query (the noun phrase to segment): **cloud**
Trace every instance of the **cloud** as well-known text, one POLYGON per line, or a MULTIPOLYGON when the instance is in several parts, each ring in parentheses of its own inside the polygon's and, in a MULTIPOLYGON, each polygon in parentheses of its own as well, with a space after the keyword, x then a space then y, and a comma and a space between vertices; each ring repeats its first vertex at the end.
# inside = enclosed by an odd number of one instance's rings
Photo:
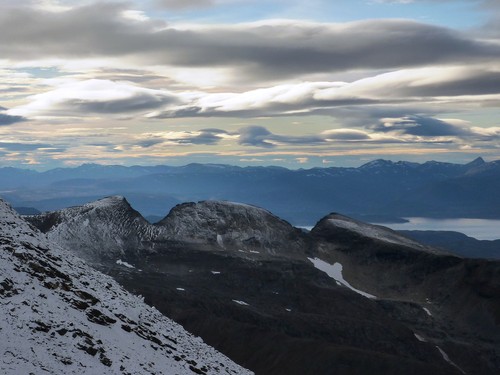
POLYGON ((380 123, 373 128, 375 131, 384 132, 393 132, 408 135, 423 137, 470 137, 478 134, 471 130, 470 126, 467 125, 460 121, 449 120, 447 121, 430 117, 418 115, 413 115, 400 118, 391 118, 381 119, 380 123))
POLYGON ((186 104, 182 106, 172 106, 166 110, 152 112, 148 117, 159 118, 192 117, 223 117, 227 116, 234 117, 255 117, 285 115, 291 115, 310 112, 318 108, 324 108, 351 105, 363 105, 375 103, 374 99, 358 97, 340 92, 334 97, 324 99, 320 98, 321 92, 329 89, 338 90, 347 83, 341 82, 305 82, 301 83, 280 85, 238 93, 205 93, 201 92, 195 93, 178 94, 186 104))
POLYGON ((179 103, 178 98, 169 92, 144 88, 127 83, 93 79, 92 80, 80 81, 65 83, 53 90, 31 96, 31 102, 25 105, 14 108, 8 112, 14 115, 33 116, 83 116, 99 114, 125 114, 148 111, 168 104, 179 103))
POLYGON ((160 145, 170 144, 185 145, 218 145, 223 139, 232 137, 232 134, 222 129, 216 129, 208 128, 196 131, 166 132, 142 135, 139 140, 132 142, 132 146, 139 146, 143 148, 148 148, 160 145))
POLYGON ((17 123, 26 121, 27 119, 21 116, 8 114, 9 113, 4 113, 8 110, 5 108, 0 106, 0 126, 4 126, 11 125, 17 123))
POLYGON ((202 129, 195 131, 178 131, 160 132, 141 135, 138 139, 130 141, 126 147, 127 148, 138 146, 142 148, 161 147, 165 145, 217 145, 224 141, 236 141, 238 145, 265 148, 272 148, 284 145, 309 146, 326 144, 330 142, 351 142, 370 141, 371 137, 367 133, 360 130, 342 129, 332 129, 318 134, 294 136, 281 134, 276 134, 261 126, 253 125, 239 128, 238 130, 229 132, 221 129, 212 128, 202 129))
POLYGON ((209 7, 215 5, 215 0, 156 0, 156 4, 161 7, 174 10, 184 10, 192 8, 209 7))
POLYGON ((40 150, 42 149, 46 152, 58 152, 63 151, 66 149, 58 147, 56 149, 52 144, 32 143, 8 142, 0 142, 0 149, 8 151, 21 152, 26 152, 40 150))
POLYGON ((279 145, 313 145, 326 144, 327 142, 338 141, 353 141, 370 140, 370 136, 366 133, 360 130, 342 129, 338 129, 328 130, 316 135, 304 135, 300 136, 280 135, 272 133, 264 127, 260 126, 249 126, 238 129, 237 135, 239 133, 238 143, 241 145, 261 147, 270 148, 279 145))
MULTIPOLYGON (((344 116, 345 111, 355 112, 355 108, 359 108, 359 112, 369 114, 374 111, 377 117, 396 117, 419 112, 432 113, 434 108, 459 107, 491 104, 496 106, 500 99, 500 71, 491 66, 481 68, 474 66, 452 66, 448 67, 433 67, 399 70, 359 79, 352 82, 304 82, 284 84, 240 92, 211 92, 144 88, 135 83, 102 79, 62 82, 55 89, 29 97, 29 103, 10 110, 6 114, 14 116, 32 116, 119 115, 143 115, 148 118, 159 119, 194 117, 244 117, 301 116, 311 114, 338 116, 346 124, 355 122, 359 116, 344 116)), ((151 76, 154 81, 157 76, 151 76)))
POLYGON ((360 130, 352 129, 335 129, 331 130, 328 130, 321 133, 325 138, 325 140, 350 141, 370 140, 370 136, 365 132, 360 130))
POLYGON ((451 29, 405 20, 373 20, 334 24, 297 21, 269 20, 252 23, 228 25, 181 26, 167 25, 162 21, 148 20, 133 22, 122 14, 127 8, 125 4, 104 2, 75 8, 62 12, 50 12, 26 8, 18 8, 0 14, 0 44, 2 48, 2 58, 14 61, 33 59, 72 59, 115 58, 139 65, 163 65, 186 68, 231 68, 238 79, 268 80, 317 73, 326 73, 359 69, 389 69, 422 65, 462 62, 484 62, 500 57, 500 46, 467 36, 451 29))
POLYGON ((151 113, 150 117, 158 118, 231 116, 236 117, 280 116, 285 115, 301 115, 320 112, 326 115, 328 109, 333 113, 338 112, 340 108, 359 106, 361 110, 369 112, 374 105, 404 106, 403 114, 409 113, 408 107, 416 104, 430 112, 433 104, 446 102, 451 105, 456 101, 462 108, 464 103, 479 104, 500 99, 500 72, 497 68, 485 66, 481 67, 467 66, 431 67, 399 70, 359 79, 352 82, 307 82, 279 85, 241 92, 230 92, 213 94, 200 92, 186 96, 179 94, 187 104, 180 106, 172 106, 167 109, 151 113))

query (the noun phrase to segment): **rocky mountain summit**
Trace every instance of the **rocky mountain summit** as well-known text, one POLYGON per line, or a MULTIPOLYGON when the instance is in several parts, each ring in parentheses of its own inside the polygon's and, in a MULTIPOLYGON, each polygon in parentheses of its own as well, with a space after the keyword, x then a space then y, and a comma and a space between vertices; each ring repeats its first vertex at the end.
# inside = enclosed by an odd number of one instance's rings
POLYGON ((133 209, 125 198, 120 196, 113 196, 80 206, 28 217, 29 221, 47 234, 48 238, 74 251, 79 256, 90 261, 124 258, 130 259, 145 254, 168 251, 174 247, 190 247, 197 246, 210 251, 235 252, 242 256, 280 256, 304 258, 303 251, 305 244, 303 232, 264 209, 253 206, 233 202, 213 201, 180 204, 173 208, 165 218, 155 225, 148 223, 138 212, 133 209))
POLYGON ((186 203, 175 206, 165 218, 156 225, 164 229, 169 238, 180 242, 196 244, 211 245, 216 249, 236 250, 241 253, 248 253, 259 254, 262 250, 263 254, 291 257, 303 256, 303 250, 306 246, 302 231, 293 227, 287 222, 277 217, 266 210, 253 206, 234 202, 214 201, 204 201, 196 203, 186 203))
MULTIPOLYGON (((251 374, 210 347, 156 310, 146 305, 141 298, 129 294, 112 279, 91 268, 82 261, 49 240, 15 213, 4 201, 0 200, 0 315, 0 373, 8 375, 49 373, 57 374, 251 374)), ((60 224, 70 217, 60 218, 60 224)), ((93 209, 97 205, 85 207, 93 209)))
POLYGON ((28 218, 53 240, 87 257, 94 266, 112 276, 128 290, 145 297, 145 301, 240 364, 260 374, 445 374, 497 374, 500 366, 500 262, 466 259, 421 244, 389 229, 364 223, 338 214, 331 214, 320 220, 310 232, 299 230, 263 209, 231 202, 211 201, 181 204, 156 225, 145 223, 123 198, 112 197, 87 205, 28 218), (93 236, 94 227, 102 227, 110 235, 93 236))

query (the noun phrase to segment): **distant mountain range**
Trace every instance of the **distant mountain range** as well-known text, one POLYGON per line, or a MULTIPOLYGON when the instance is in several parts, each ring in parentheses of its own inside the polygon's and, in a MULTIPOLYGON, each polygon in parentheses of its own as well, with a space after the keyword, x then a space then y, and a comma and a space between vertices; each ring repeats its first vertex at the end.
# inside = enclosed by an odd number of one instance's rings
POLYGON ((500 259, 500 240, 478 240, 459 232, 449 231, 431 231, 409 230, 400 230, 398 232, 421 243, 440 248, 458 255, 470 258, 500 259))
POLYGON ((123 197, 113 196, 80 206, 25 218, 46 234, 48 241, 73 252, 101 271, 112 276, 128 290, 145 297, 145 301, 238 363, 260 375, 441 374, 497 375, 500 361, 500 262, 459 257, 442 250, 427 246, 384 227, 372 225, 337 214, 329 214, 319 221, 310 232, 298 229, 266 210, 246 204, 222 201, 205 201, 179 204, 156 225, 149 224, 123 197))
POLYGON ((172 207, 181 202, 214 199, 237 201, 264 207, 296 225, 311 225, 319 218, 332 211, 340 212, 366 220, 394 221, 406 216, 447 217, 500 218, 500 161, 485 162, 481 157, 465 165, 431 161, 422 164, 407 162, 393 162, 385 160, 376 160, 356 168, 321 168, 290 170, 278 167, 240 167, 212 164, 190 164, 182 167, 156 166, 149 167, 135 166, 130 167, 87 164, 74 168, 62 168, 41 172, 11 168, 0 168, 0 194, 15 206, 32 208, 42 211, 58 209, 83 203, 110 195, 124 195, 143 215, 155 220, 164 216, 172 207))

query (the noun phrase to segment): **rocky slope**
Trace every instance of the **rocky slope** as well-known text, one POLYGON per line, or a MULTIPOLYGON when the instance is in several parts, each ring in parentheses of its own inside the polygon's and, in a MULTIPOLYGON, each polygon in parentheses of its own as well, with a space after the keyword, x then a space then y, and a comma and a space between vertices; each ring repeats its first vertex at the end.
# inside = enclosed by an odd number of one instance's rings
POLYGON ((303 233, 286 222, 272 214, 268 211, 254 206, 234 202, 216 201, 205 201, 196 203, 186 203, 175 206, 166 217, 156 225, 165 229, 170 239, 185 243, 211 245, 213 249, 258 254, 262 251, 264 255, 279 255, 289 257, 303 257, 303 251, 305 244, 303 233))
POLYGON ((0 373, 8 375, 33 373, 68 374, 241 374, 251 373, 232 362, 196 337, 189 334, 181 327, 124 290, 111 278, 94 270, 70 253, 53 244, 16 214, 4 201, 0 200, 0 315, 0 373))
POLYGON ((92 261, 97 261, 105 259, 115 259, 126 256, 132 256, 144 252, 153 251, 149 240, 158 235, 157 230, 129 205, 125 198, 120 196, 111 196, 82 206, 72 207, 58 211, 31 216, 27 218, 42 231, 46 233, 49 240, 56 242, 65 247, 69 248, 81 258, 92 261))
MULTIPOLYGON (((500 263, 463 259, 418 243, 386 228, 374 226, 334 214, 323 218, 309 234, 298 230, 266 211, 255 207, 227 202, 209 202, 181 204, 156 226, 139 227, 130 243, 140 243, 144 250, 103 257, 95 265, 117 279, 126 289, 144 296, 147 302, 239 363, 259 374, 402 374, 496 374, 500 366, 500 297, 500 263)), ((114 213, 116 197, 97 203, 107 221, 106 228, 116 234, 114 243, 119 244, 121 223, 130 223, 124 234, 133 233, 134 222, 114 213)), ((83 253, 86 247, 106 249, 107 239, 101 241, 81 231, 73 231, 80 236, 70 240, 83 253)), ((70 239, 62 234, 69 227, 47 224, 41 218, 31 220, 64 245, 70 239)), ((76 228, 88 219, 87 212, 75 208, 76 215, 69 219, 66 212, 57 215, 76 228)), ((122 198, 120 205, 129 207, 122 198)))
POLYGON ((144 254, 168 251, 176 247, 196 247, 207 250, 234 253, 238 256, 251 258, 280 256, 304 258, 303 252, 305 241, 303 232, 263 209, 248 205, 223 201, 208 201, 182 204, 174 207, 166 217, 155 225, 150 224, 136 211, 130 205, 124 197, 112 196, 85 205, 27 217, 30 222, 47 234, 48 238, 72 250, 81 257, 92 262, 122 258, 128 260, 132 260, 144 254))
POLYGON ((322 219, 310 233, 314 239, 316 256, 328 264, 342 264, 343 273, 352 286, 377 297, 380 302, 395 319, 405 323, 419 334, 420 338, 433 343, 446 352, 456 365, 466 373, 491 373, 500 369, 500 280, 500 262, 463 258, 419 244, 389 229, 362 223, 334 214, 322 219))

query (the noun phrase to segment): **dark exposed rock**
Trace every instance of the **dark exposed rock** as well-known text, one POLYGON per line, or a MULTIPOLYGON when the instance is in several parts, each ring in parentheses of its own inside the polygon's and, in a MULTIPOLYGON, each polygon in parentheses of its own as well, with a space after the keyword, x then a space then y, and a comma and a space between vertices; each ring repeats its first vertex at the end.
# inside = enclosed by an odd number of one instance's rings
POLYGON ((7 278, 0 282, 0 296, 3 297, 11 297, 19 293, 17 289, 15 287, 14 289, 14 284, 12 280, 11 280, 7 278))
POLYGON ((50 332, 51 328, 52 328, 51 325, 40 321, 35 321, 36 327, 33 329, 36 331, 44 332, 46 333, 50 332))
MULTIPOLYGON (((376 227, 338 215, 330 215, 321 220, 309 234, 298 230, 266 211, 252 206, 210 201, 179 205, 163 220, 155 226, 145 226, 139 220, 139 230, 134 230, 133 221, 113 218, 114 203, 109 206, 99 205, 100 223, 115 234, 127 233, 114 239, 126 244, 125 248, 140 243, 138 247, 110 259, 108 254, 94 263, 119 280, 125 288, 143 296, 147 302, 238 362, 260 374, 391 374, 456 374, 459 370, 443 359, 436 346, 442 348, 458 366, 469 374, 496 374, 500 355, 498 263, 472 262, 420 244, 386 228, 376 227), (307 258, 316 258, 330 266, 339 263, 342 277, 351 287, 378 297, 374 300, 364 297, 314 267, 307 258), (132 257, 135 268, 125 270, 114 262, 123 256, 132 257)), ((169 341, 147 327, 118 314, 122 329, 148 340, 156 347, 167 347, 175 352, 176 348, 165 343, 169 341)), ((77 215, 50 229, 54 234, 69 224, 76 228, 89 217, 76 208, 77 215)), ((72 245, 84 250, 88 239, 86 235, 82 238, 72 237, 72 245)), ((108 238, 91 245, 106 250, 108 238)), ((192 372, 203 373, 204 367, 190 363, 192 372)), ((175 356, 176 361, 186 360, 185 356, 175 356)), ((63 245, 68 245, 63 236, 58 233, 63 245)))
POLYGON ((96 309, 91 309, 86 311, 86 315, 89 321, 102 325, 109 325, 113 324, 117 321, 116 320, 104 314, 100 311, 96 309))

